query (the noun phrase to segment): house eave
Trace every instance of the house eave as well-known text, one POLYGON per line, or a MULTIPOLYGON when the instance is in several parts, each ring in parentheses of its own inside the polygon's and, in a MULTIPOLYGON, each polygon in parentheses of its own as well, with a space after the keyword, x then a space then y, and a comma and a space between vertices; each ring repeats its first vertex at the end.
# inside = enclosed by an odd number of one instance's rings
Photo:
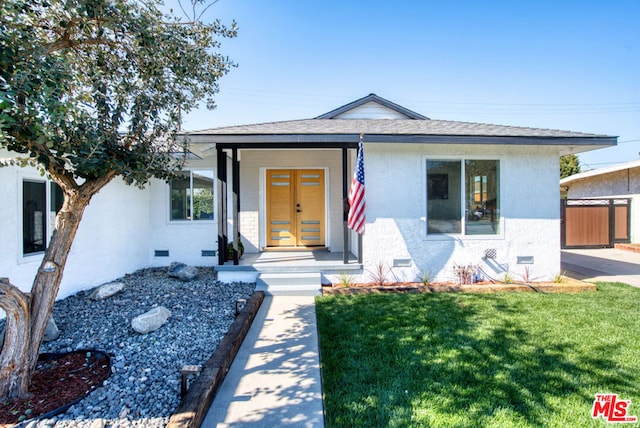
MULTIPOLYGON (((617 137, 553 137, 531 136, 497 136, 459 135, 377 134, 364 134, 364 143, 421 144, 463 144, 480 145, 565 146, 569 148, 572 153, 608 147, 616 145, 617 137)), ((283 146, 295 148, 333 148, 354 147, 359 140, 360 134, 347 134, 236 134, 232 135, 210 134, 191 134, 186 136, 192 144, 215 144, 224 148, 272 148, 276 146, 283 146)))

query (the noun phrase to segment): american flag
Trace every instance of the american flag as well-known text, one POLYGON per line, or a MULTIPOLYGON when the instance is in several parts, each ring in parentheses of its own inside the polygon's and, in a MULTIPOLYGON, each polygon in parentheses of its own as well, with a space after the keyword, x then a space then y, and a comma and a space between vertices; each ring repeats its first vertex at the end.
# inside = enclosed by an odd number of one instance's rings
POLYGON ((363 146, 363 137, 361 135, 358 147, 358 152, 356 166, 348 198, 349 208, 348 219, 347 226, 351 229, 360 234, 364 234, 365 226, 365 190, 364 169, 363 146))

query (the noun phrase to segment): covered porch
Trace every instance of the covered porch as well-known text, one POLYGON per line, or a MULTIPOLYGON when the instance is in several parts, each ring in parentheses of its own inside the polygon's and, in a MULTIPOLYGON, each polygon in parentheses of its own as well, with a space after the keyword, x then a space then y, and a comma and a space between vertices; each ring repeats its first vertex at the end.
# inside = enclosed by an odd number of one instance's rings
MULTIPOLYGON (((343 266, 352 263, 362 263, 362 237, 347 228, 348 208, 347 200, 358 146, 359 134, 345 136, 337 136, 335 141, 262 141, 264 136, 217 138, 203 150, 216 153, 217 178, 216 201, 218 224, 218 266, 229 264, 240 266, 252 263, 272 263, 277 260, 284 263, 294 261, 317 264, 338 262, 343 266), (311 238, 318 241, 300 242, 300 235, 317 230, 316 221, 299 221, 300 211, 307 211, 298 199, 291 199, 292 218, 298 222, 298 242, 282 242, 275 232, 288 231, 289 224, 276 229, 275 223, 289 223, 274 220, 272 214, 275 197, 269 195, 276 189, 284 189, 275 185, 289 185, 289 175, 306 177, 317 176, 318 172, 322 178, 322 191, 307 197, 306 202, 319 201, 321 206, 321 232, 311 238), (239 250, 241 239, 245 250, 241 259, 239 250)), ((299 189, 310 189, 319 183, 298 182, 299 189)))
POLYGON ((349 271, 362 269, 362 263, 358 261, 357 256, 349 252, 330 252, 323 249, 318 250, 276 251, 265 251, 258 253, 248 253, 243 255, 236 263, 235 260, 230 260, 216 267, 216 271, 240 271, 245 270, 265 272, 276 272, 280 271, 293 272, 314 272, 337 271, 349 271), (345 265, 345 258, 347 261, 345 265))

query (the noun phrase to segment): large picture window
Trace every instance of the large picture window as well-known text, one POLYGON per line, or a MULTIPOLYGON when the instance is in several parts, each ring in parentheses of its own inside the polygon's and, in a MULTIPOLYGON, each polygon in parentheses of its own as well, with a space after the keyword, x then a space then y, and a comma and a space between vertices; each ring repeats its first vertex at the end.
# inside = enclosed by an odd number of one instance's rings
POLYGON ((171 220, 213 220, 214 217, 213 212, 214 207, 213 198, 213 170, 194 170, 180 172, 177 177, 170 181, 171 209, 170 216, 171 220))
POLYGON ((426 168, 427 174, 427 234, 447 233, 473 235, 494 235, 499 233, 499 160, 427 160, 426 168))

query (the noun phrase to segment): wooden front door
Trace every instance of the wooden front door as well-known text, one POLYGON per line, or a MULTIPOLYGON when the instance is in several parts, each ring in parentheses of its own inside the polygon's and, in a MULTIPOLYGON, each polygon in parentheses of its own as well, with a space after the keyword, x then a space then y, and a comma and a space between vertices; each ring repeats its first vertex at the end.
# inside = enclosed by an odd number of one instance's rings
POLYGON ((266 186, 267 190, 266 208, 267 236, 267 247, 325 246, 325 186, 324 169, 297 170, 267 170, 266 186))

